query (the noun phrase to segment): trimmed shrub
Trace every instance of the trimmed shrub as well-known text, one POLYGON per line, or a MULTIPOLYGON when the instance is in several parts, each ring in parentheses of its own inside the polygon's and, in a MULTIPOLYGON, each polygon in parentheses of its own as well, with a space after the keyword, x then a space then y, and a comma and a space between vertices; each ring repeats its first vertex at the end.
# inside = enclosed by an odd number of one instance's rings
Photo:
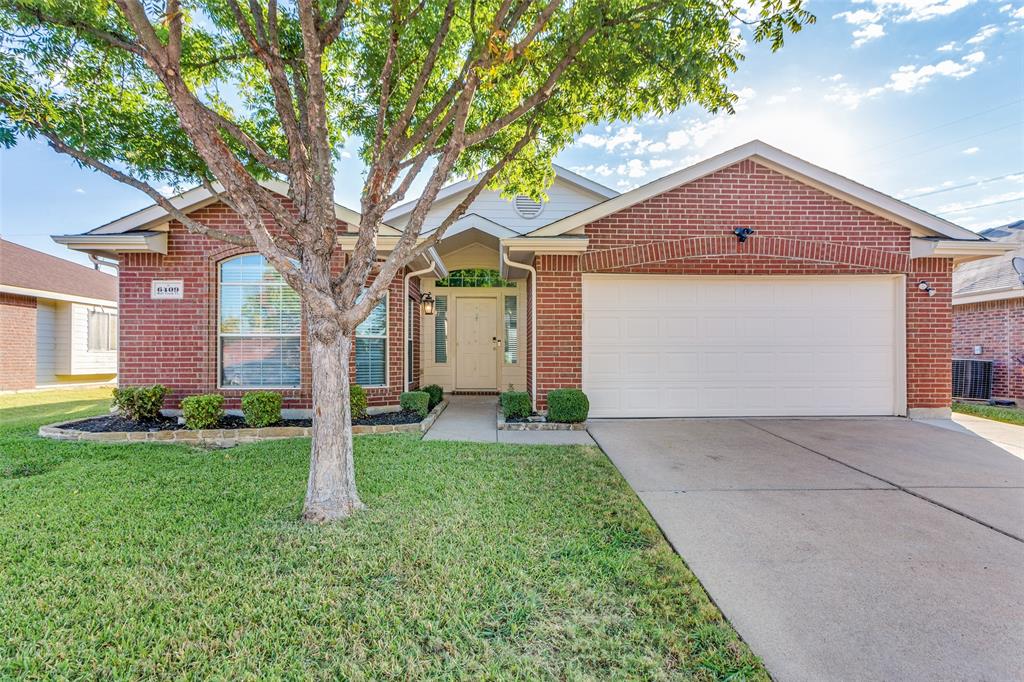
POLYGON ((432 409, 440 403, 443 399, 443 390, 441 386, 435 384, 431 384, 422 388, 421 390, 429 395, 429 408, 432 409))
POLYGON ((260 428, 274 425, 281 421, 282 397, 280 393, 269 391, 248 392, 242 399, 241 404, 245 422, 249 427, 260 428))
POLYGON ((552 390, 548 394, 548 409, 547 418, 549 422, 570 423, 578 423, 586 421, 589 411, 589 400, 581 389, 564 388, 552 390))
POLYGON ((118 388, 113 390, 113 404, 122 415, 129 419, 140 421, 151 421, 158 417, 168 390, 165 386, 157 384, 152 386, 141 386, 118 388))
POLYGON ((368 400, 365 389, 361 385, 355 384, 350 384, 349 397, 351 416, 353 420, 365 418, 367 416, 368 400))
POLYGON ((206 394, 184 398, 181 402, 181 408, 186 427, 193 430, 206 429, 216 426, 224 414, 223 406, 224 398, 218 394, 206 394))
POLYGON ((505 419, 526 418, 530 416, 532 412, 532 403, 530 393, 522 391, 507 391, 500 394, 500 403, 505 419))
POLYGON ((429 411, 429 394, 422 391, 403 392, 400 397, 400 405, 403 410, 415 412, 422 418, 426 417, 429 411))

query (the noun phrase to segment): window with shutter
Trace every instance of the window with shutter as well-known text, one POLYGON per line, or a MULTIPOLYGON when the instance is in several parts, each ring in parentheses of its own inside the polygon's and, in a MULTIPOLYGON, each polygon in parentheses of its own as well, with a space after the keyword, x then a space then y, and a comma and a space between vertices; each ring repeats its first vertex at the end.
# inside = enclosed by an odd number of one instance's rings
POLYGON ((516 364, 518 361, 518 319, 517 296, 504 296, 504 359, 507 364, 516 364))
POLYGON ((443 364, 447 363, 447 296, 439 295, 435 300, 434 341, 435 339, 434 347, 435 363, 439 364, 443 364))

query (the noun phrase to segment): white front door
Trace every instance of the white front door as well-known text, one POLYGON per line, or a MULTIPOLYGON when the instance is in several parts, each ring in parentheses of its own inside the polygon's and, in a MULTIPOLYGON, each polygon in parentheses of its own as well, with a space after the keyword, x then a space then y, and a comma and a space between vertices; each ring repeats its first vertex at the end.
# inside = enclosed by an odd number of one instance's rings
POLYGON ((902 279, 888 276, 757 277, 583 276, 583 388, 591 401, 591 417, 894 415, 903 413, 902 279))
POLYGON ((458 297, 457 301, 456 334, 456 390, 497 390, 497 344, 496 340, 497 318, 497 298, 468 298, 458 297))

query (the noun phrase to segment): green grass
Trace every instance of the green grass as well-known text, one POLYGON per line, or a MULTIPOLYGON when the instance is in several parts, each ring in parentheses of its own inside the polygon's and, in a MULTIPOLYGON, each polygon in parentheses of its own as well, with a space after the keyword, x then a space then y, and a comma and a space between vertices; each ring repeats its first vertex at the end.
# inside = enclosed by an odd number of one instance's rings
POLYGON ((579 447, 530 447, 434 442, 399 436, 357 438, 357 470, 366 511, 336 525, 312 526, 298 522, 308 467, 308 440, 277 441, 216 451, 157 444, 107 445, 48 441, 34 436, 37 425, 106 410, 104 392, 0 397, 0 678, 463 679, 768 679, 760 663, 721 616, 683 562, 672 552, 641 505, 599 449, 579 447))
POLYGON ((952 411, 1016 425, 1024 425, 1024 410, 1015 408, 954 402, 952 406, 952 411))

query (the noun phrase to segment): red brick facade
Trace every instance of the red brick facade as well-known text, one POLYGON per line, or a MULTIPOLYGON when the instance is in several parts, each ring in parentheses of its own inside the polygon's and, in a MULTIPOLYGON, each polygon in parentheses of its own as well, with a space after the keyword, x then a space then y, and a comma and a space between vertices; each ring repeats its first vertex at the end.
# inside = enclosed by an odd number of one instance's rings
POLYGON ((954 358, 989 360, 993 361, 993 398, 1012 399, 1024 406, 1024 296, 1002 300, 958 305, 953 307, 953 354, 954 358), (974 346, 982 346, 981 355, 974 355, 974 346))
POLYGON ((549 389, 581 386, 582 322, 581 274, 595 272, 689 275, 763 275, 906 274, 907 278, 907 392, 909 408, 942 408, 950 403, 951 260, 945 259, 910 259, 910 231, 906 228, 751 161, 746 160, 586 225, 584 230, 589 239, 588 251, 580 256, 538 256, 533 263, 537 270, 537 402, 544 407, 549 389), (736 227, 751 227, 757 232, 743 244, 731 233, 736 227), (928 279, 937 292, 933 298, 916 288, 919 279, 928 279))
POLYGON ((30 389, 36 387, 36 322, 37 304, 35 298, 4 293, 0 293, 0 329, 2 333, 0 344, 0 390, 13 390, 30 389))
MULTIPOLYGON (((225 396, 227 409, 237 408, 247 389, 218 389, 218 353, 217 318, 218 266, 223 260, 251 251, 189 233, 175 221, 170 226, 167 255, 151 254, 122 254, 120 262, 120 386, 162 383, 172 389, 165 406, 174 409, 184 396, 216 392, 225 396), (164 280, 183 280, 184 295, 181 300, 151 300, 151 281, 164 280)), ((367 388, 370 406, 396 404, 404 386, 404 276, 399 274, 390 285, 388 296, 388 383, 385 388, 367 388)), ((281 390, 285 409, 309 409, 311 405, 311 371, 304 327, 300 349, 300 388, 281 390)), ((221 203, 196 210, 192 215, 206 225, 243 234, 245 228, 236 214, 221 203)), ((418 292, 418 280, 414 278, 410 284, 411 296, 418 292)), ((339 252, 336 267, 340 269, 344 258, 339 252)), ((352 376, 354 382, 355 366, 353 357, 352 376)))

